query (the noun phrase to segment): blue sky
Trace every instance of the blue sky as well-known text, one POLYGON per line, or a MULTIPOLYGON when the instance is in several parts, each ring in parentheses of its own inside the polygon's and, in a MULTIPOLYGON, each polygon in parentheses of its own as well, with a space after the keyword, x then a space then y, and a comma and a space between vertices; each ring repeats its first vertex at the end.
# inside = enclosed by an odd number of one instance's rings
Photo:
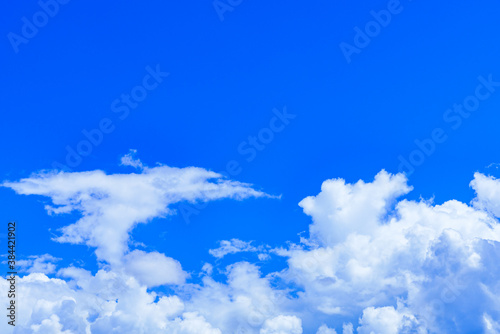
MULTIPOLYGON (((192 283, 199 283, 198 273, 204 263, 212 261, 221 268, 241 260, 259 263, 264 274, 285 269, 285 259, 277 257, 260 262, 254 253, 237 253, 216 261, 207 251, 217 247, 220 240, 240 239, 271 247, 284 247, 288 242, 299 243, 299 233, 307 237, 311 220, 297 204, 306 197, 319 194, 322 181, 340 177, 353 184, 360 179, 370 182, 381 169, 393 174, 400 172, 400 156, 408 160, 420 141, 428 140, 437 128, 448 138, 439 143, 407 179, 414 190, 403 197, 412 200, 431 199, 439 205, 453 198, 468 204, 475 196, 469 184, 476 172, 497 176, 496 166, 486 167, 500 161, 497 125, 500 120, 500 73, 500 43, 496 2, 442 4, 419 0, 398 2, 368 1, 362 3, 321 1, 308 2, 219 1, 232 9, 219 14, 213 2, 160 2, 108 4, 72 1, 59 5, 56 13, 31 37, 18 44, 11 35, 23 36, 24 16, 31 22, 41 9, 38 2, 11 3, 0 21, 2 68, 1 95, 3 114, 0 131, 4 160, 0 172, 2 180, 17 181, 39 171, 53 168, 55 161, 66 165, 67 147, 74 150, 86 138, 82 131, 92 131, 106 123, 109 130, 71 170, 75 172, 102 170, 109 174, 136 172, 132 166, 120 166, 120 159, 132 149, 137 150, 135 157, 151 168, 158 163, 181 168, 193 166, 216 172, 226 171, 228 162, 239 164, 231 180, 252 184, 253 189, 281 198, 222 199, 208 203, 188 220, 181 214, 156 217, 148 224, 141 224, 130 233, 133 241, 144 243, 146 250, 164 253, 180 262, 184 270, 193 274, 192 283), (393 7, 397 9, 387 25, 371 36, 368 45, 346 58, 340 43, 355 45, 356 26, 363 30, 374 18, 372 13, 393 7), (454 122, 445 119, 447 110, 476 94, 478 85, 488 97, 454 130, 454 122), (270 123, 283 124, 251 159, 240 151, 251 146, 249 137, 268 136, 270 123), (124 114, 124 102, 113 103, 134 92, 146 92, 147 96, 124 114), (284 122, 274 120, 285 111, 292 116, 284 122), (153 71, 165 73, 154 81, 153 71), (154 88, 143 90, 144 80, 154 88), (489 77, 493 84, 484 86, 489 77)), ((51 201, 45 196, 20 196, 6 187, 0 187, 1 219, 19 221, 19 258, 48 253, 60 259, 59 266, 79 265, 95 274, 99 268, 92 246, 53 242, 58 229, 79 220, 80 212, 49 216, 43 207, 51 201)))

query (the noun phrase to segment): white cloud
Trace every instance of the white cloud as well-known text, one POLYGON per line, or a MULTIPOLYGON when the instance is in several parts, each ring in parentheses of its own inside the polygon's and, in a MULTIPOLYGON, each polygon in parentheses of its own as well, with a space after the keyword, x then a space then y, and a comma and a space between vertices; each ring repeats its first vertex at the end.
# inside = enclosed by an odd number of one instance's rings
POLYGON ((209 263, 205 263, 202 268, 202 273, 203 273, 209 276, 212 275, 213 271, 213 265, 209 263))
POLYGON ((361 180, 354 184, 346 184, 344 179, 332 179, 323 182, 320 194, 316 196, 310 196, 302 200, 299 204, 303 209, 305 213, 311 216, 314 222, 310 227, 311 238, 320 242, 324 245, 331 245, 343 240, 352 232, 358 232, 371 233, 379 224, 380 220, 386 213, 393 201, 398 197, 409 192, 412 188, 406 185, 406 179, 402 174, 391 175, 384 171, 377 174, 373 183, 366 183, 361 180))
POLYGON ((337 332, 333 329, 329 328, 328 326, 323 324, 318 330, 316 333, 317 334, 337 334, 337 332))
POLYGON ((21 272, 34 273, 39 273, 50 274, 54 273, 56 269, 54 262, 57 262, 61 260, 60 258, 56 258, 48 254, 44 254, 39 256, 28 256, 28 258, 24 260, 16 260, 16 266, 20 269, 17 269, 21 272))
POLYGON ((50 318, 42 320, 42 322, 38 325, 32 325, 31 328, 33 331, 33 333, 54 334, 71 334, 72 332, 68 330, 62 330, 63 326, 61 325, 59 321, 60 321, 59 317, 56 315, 51 315, 50 318))
POLYGON ((189 312, 183 314, 183 318, 177 318, 173 323, 168 325, 168 333, 179 334, 196 334, 200 333, 205 334, 223 334, 220 330, 211 326, 204 318, 196 313, 187 313, 189 312))
POLYGON ((361 326, 357 328, 359 334, 369 334, 373 333, 382 334, 397 334, 403 332, 415 332, 413 325, 415 318, 411 315, 403 314, 394 309, 391 305, 390 307, 379 307, 381 308, 368 307, 363 311, 363 315, 360 321, 361 326))
POLYGON ((263 247, 255 247, 251 245, 251 242, 246 242, 238 239, 234 239, 229 240, 225 240, 219 241, 219 247, 215 249, 210 249, 209 252, 211 255, 217 258, 222 258, 228 254, 235 254, 241 252, 255 252, 263 250, 263 247))
POLYGON ((288 316, 280 315, 276 317, 265 321, 264 325, 260 331, 260 334, 302 334, 302 329, 301 320, 294 316, 288 316))
POLYGON ((493 177, 488 177, 480 173, 475 173, 473 181, 471 181, 470 186, 474 189, 476 193, 476 197, 473 201, 473 205, 479 209, 487 211, 491 213, 496 217, 500 217, 500 180, 498 180, 493 177))
POLYGON ((272 277, 262 276, 257 266, 246 262, 238 262, 226 268, 227 283, 221 283, 208 276, 203 277, 203 284, 188 292, 191 297, 185 308, 190 311, 197 311, 203 314, 210 323, 224 332, 237 332, 238 327, 241 333, 257 333, 266 320, 280 315, 290 304, 286 291, 273 288, 272 283, 272 277))
POLYGON ((139 282, 149 287, 152 287, 169 284, 182 284, 188 276, 188 274, 182 270, 181 264, 177 261, 171 258, 167 257, 163 254, 156 252, 147 253, 140 250, 134 250, 126 255, 124 259, 124 267, 126 272, 132 276, 138 279, 139 282))
POLYGON ((353 334, 353 327, 352 323, 345 323, 347 324, 343 324, 343 334, 353 334))
MULTIPOLYGON (((226 187, 217 188, 224 180, 209 182, 204 170, 189 171, 195 175, 202 174, 201 181, 185 176, 186 170, 169 171, 145 168, 141 174, 107 175, 101 172, 58 174, 40 176, 8 184, 21 193, 39 193, 51 197, 55 206, 81 211, 89 230, 81 241, 90 244, 95 229, 102 225, 112 230, 111 212, 120 212, 120 202, 134 207, 133 219, 125 218, 125 247, 120 251, 115 265, 105 267, 94 274, 81 268, 70 267, 59 270, 56 278, 34 272, 19 279, 19 292, 23 297, 19 317, 19 333, 30 333, 37 330, 83 333, 204 333, 211 334, 228 333, 249 334, 292 333, 343 334, 364 333, 498 333, 500 314, 500 267, 500 226, 497 219, 500 200, 500 181, 477 173, 471 184, 477 195, 470 205, 454 200, 437 205, 427 201, 396 200, 411 189, 403 175, 391 175, 383 171, 376 176, 374 182, 349 184, 340 179, 325 181, 320 194, 300 202, 306 214, 311 215, 310 238, 269 251, 287 259, 287 268, 264 275, 256 264, 241 261, 227 267, 222 280, 212 276, 214 265, 205 262, 199 274, 201 284, 185 282, 187 275, 177 261, 157 252, 130 251, 126 245, 127 234, 136 223, 173 212, 169 205, 179 198, 189 197, 180 190, 165 200, 178 183, 163 184, 174 174, 184 180, 191 198, 207 199, 207 194, 194 189, 215 187, 228 198, 226 187), (132 203, 136 196, 117 186, 125 182, 132 184, 136 190, 159 204, 132 203), (149 288, 163 284, 172 284, 173 293, 167 296, 156 293, 149 288), (104 185, 97 190, 88 190, 83 185, 100 178, 104 185), (159 190, 155 193, 151 174, 163 179, 159 190), (103 213, 93 217, 91 213, 103 213)), ((221 242, 220 247, 210 251, 218 258, 230 253, 249 251, 269 255, 248 243, 237 239, 221 242)), ((7 281, 0 279, 0 294, 5 295, 7 281)), ((1 323, 0 331, 8 333, 6 324, 1 323)), ((236 198, 252 188, 244 187, 236 198)), ((213 193, 209 198, 221 198, 213 193)))
POLYGON ((143 170, 145 166, 143 164, 140 160, 135 158, 135 154, 137 153, 137 150, 133 149, 131 149, 128 154, 124 155, 121 159, 121 165, 126 166, 130 166, 139 169, 143 170))
MULTIPOLYGON (((410 325, 423 332, 427 329, 439 331, 449 327, 456 333, 479 330, 483 312, 491 309, 494 305, 489 296, 499 292, 499 288, 489 276, 500 278, 500 270, 490 260, 499 256, 500 229, 497 220, 489 214, 496 203, 500 203, 500 197, 489 196, 491 203, 487 205, 477 205, 485 202, 486 195, 475 185, 489 183, 493 180, 477 174, 472 184, 480 196, 474 201, 476 208, 454 200, 437 205, 422 201, 418 202, 403 200, 397 203, 392 211, 387 211, 396 195, 406 193, 409 189, 403 176, 391 176, 382 171, 372 183, 359 182, 354 185, 347 185, 337 180, 323 185, 321 194, 301 202, 306 213, 312 215, 311 238, 302 247, 292 247, 287 251, 282 250, 281 254, 288 257, 289 268, 280 274, 285 280, 297 283, 305 289, 300 298, 304 308, 316 308, 318 315, 344 315, 346 320, 356 320, 350 314, 363 314, 360 332, 384 322, 384 314, 398 323, 392 327, 386 324, 380 326, 397 333, 410 325), (406 311, 397 318, 391 316, 394 305, 400 299, 406 311), (484 293, 477 286, 482 282, 495 292, 484 293), (468 318, 457 315, 468 313, 468 318), (471 317, 475 319, 472 326, 471 317)), ((488 195, 500 190, 499 184, 495 183, 490 188, 488 195)))
MULTIPOLYGON (((19 292, 19 302, 16 329, 21 333, 30 333, 36 329, 41 333, 58 333, 58 328, 63 333, 153 333, 163 333, 196 334, 200 333, 215 334, 221 334, 220 330, 215 329, 200 316, 192 312, 184 312, 185 304, 176 296, 158 296, 155 292, 150 292, 134 278, 128 275, 102 270, 93 275, 87 271, 76 268, 68 268, 60 271, 60 276, 66 279, 50 278, 42 274, 31 274, 20 279, 17 284, 19 292)), ((7 325, 2 322, 0 329, 1 333, 9 333, 7 325)))
POLYGON ((82 216, 77 222, 62 228, 62 235, 55 240, 78 244, 84 243, 96 249, 96 254, 99 259, 117 266, 128 249, 129 234, 136 224, 145 223, 156 217, 164 217, 175 212, 171 205, 184 201, 207 201, 225 198, 242 199, 250 197, 267 197, 265 193, 255 190, 248 184, 223 179, 221 175, 204 169, 192 167, 178 168, 161 166, 152 168, 144 167, 140 174, 106 174, 100 171, 65 173, 40 173, 16 182, 4 182, 2 186, 11 188, 20 194, 50 196, 53 206, 46 206, 47 211, 54 214, 65 213, 75 210, 81 212, 82 216))
POLYGON ((259 260, 261 261, 265 261, 270 259, 272 257, 269 254, 265 253, 260 253, 257 255, 259 260))
POLYGON ((499 334, 500 332, 500 323, 492 319, 488 314, 484 314, 483 316, 483 320, 485 325, 485 333, 488 334, 499 334))

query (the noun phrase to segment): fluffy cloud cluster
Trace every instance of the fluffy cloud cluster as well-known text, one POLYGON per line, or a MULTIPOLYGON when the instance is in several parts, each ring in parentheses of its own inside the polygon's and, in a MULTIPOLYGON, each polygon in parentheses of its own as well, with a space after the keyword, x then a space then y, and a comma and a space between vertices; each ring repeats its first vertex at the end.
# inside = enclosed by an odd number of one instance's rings
POLYGON ((390 175, 382 170, 372 183, 358 182, 352 186, 339 179, 324 181, 320 195, 306 198, 300 204, 313 221, 310 227, 311 237, 305 244, 293 248, 280 250, 280 254, 287 257, 289 266, 281 275, 286 281, 296 283, 304 289, 299 294, 306 313, 325 319, 346 319, 359 324, 358 333, 468 333, 485 331, 485 317, 496 319, 500 316, 498 296, 500 292, 500 268, 493 264, 500 255, 500 227, 495 210, 500 183, 492 178, 477 173, 471 185, 477 194, 472 206, 453 200, 437 205, 424 201, 417 202, 404 200, 394 203, 396 198, 411 190, 403 175, 390 175))
MULTIPOLYGON (((429 201, 411 201, 399 198, 412 190, 404 175, 380 172, 373 181, 348 184, 340 178, 324 181, 319 195, 307 197, 299 204, 312 219, 309 237, 283 247, 264 252, 286 258, 288 264, 283 270, 263 275, 256 263, 238 262, 226 267, 224 282, 212 277, 213 265, 206 263, 200 273, 201 284, 190 283, 179 262, 160 253, 127 249, 128 234, 136 224, 174 213, 170 205, 182 201, 210 200, 227 197, 236 199, 267 196, 247 185, 222 179, 217 174, 198 168, 177 169, 164 166, 148 168, 127 156, 122 163, 143 168, 140 174, 107 175, 102 172, 43 174, 4 184, 21 194, 36 194, 50 197, 54 205, 46 208, 54 214, 78 210, 83 214, 81 220, 65 228, 58 241, 84 243, 95 248, 100 261, 109 264, 94 275, 82 268, 61 268, 53 276, 54 268, 45 264, 51 258, 34 258, 25 264, 28 274, 18 282, 23 301, 17 329, 19 333, 104 333, 289 334, 312 333, 320 334, 465 333, 500 333, 500 268, 497 263, 500 258, 500 180, 477 173, 470 185, 477 193, 470 205, 454 200, 437 205, 429 201), (116 230, 111 247, 107 249, 98 234, 116 230), (165 295, 150 288, 167 285, 174 293, 165 295)), ((244 251, 261 252, 261 248, 237 239, 220 242, 220 247, 209 252, 216 258, 244 251)), ((0 279, 0 292, 7 288, 7 282, 0 279)))
MULTIPOLYGON (((62 235, 55 240, 77 244, 84 243, 91 247, 95 247, 97 258, 113 265, 118 265, 128 249, 129 232, 138 224, 147 222, 156 217, 163 217, 176 212, 170 207, 176 203, 182 202, 209 201, 224 198, 244 199, 250 197, 263 197, 268 195, 262 192, 254 190, 250 185, 223 179, 221 175, 204 169, 192 167, 184 168, 175 168, 164 166, 145 168, 139 173, 108 175, 102 171, 71 173, 62 172, 37 174, 17 182, 6 182, 2 185, 13 189, 19 194, 48 196, 54 204, 45 207, 50 214, 67 213, 76 210, 82 214, 82 219, 62 229, 62 235)), ((126 165, 143 166, 138 162, 133 162, 129 157, 121 162, 126 165)))
POLYGON ((264 322, 262 329, 260 330, 260 334, 302 334, 302 328, 300 319, 294 316, 285 316, 281 315, 274 318, 268 319, 264 322))

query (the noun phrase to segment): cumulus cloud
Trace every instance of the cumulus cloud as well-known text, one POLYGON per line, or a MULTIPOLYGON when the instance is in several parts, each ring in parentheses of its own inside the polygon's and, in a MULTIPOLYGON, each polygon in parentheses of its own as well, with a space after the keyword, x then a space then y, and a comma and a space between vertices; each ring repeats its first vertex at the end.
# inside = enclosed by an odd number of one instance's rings
POLYGON ((258 333, 266 320, 290 312, 291 303, 287 291, 273 287, 271 274, 263 277, 257 265, 246 262, 239 262, 226 267, 226 283, 222 283, 207 275, 203 277, 202 284, 191 289, 188 293, 190 297, 186 305, 187 310, 191 311, 198 310, 203 310, 203 314, 211 324, 225 332, 247 333, 258 333))
POLYGON ((276 317, 265 321, 264 325, 260 331, 260 334, 302 334, 302 329, 301 320, 294 316, 288 316, 280 315, 276 317))
POLYGON ((473 205, 478 208, 489 212, 496 217, 500 217, 500 180, 493 177, 489 177, 484 175, 480 173, 475 173, 473 179, 470 184, 476 193, 476 197, 473 201, 473 205))
POLYGON ((318 330, 316 333, 317 334, 337 334, 337 332, 333 329, 329 328, 328 326, 323 324, 318 330))
POLYGON ((211 326, 204 318, 196 313, 184 313, 182 319, 178 318, 171 324, 167 327, 169 331, 174 334, 193 334, 197 333, 210 334, 223 334, 220 330, 211 326))
POLYGON ((51 274, 55 272, 56 268, 55 262, 62 260, 60 258, 56 258, 48 254, 44 254, 39 256, 28 256, 28 259, 17 260, 16 264, 19 269, 18 270, 22 272, 33 273, 38 273, 51 274))
MULTIPOLYGON (((219 271, 226 277, 212 277, 216 264, 205 263, 197 276, 202 281, 193 284, 178 262, 161 253, 129 250, 126 246, 118 253, 116 264, 99 270, 94 274, 82 268, 61 268, 54 277, 47 277, 53 268, 44 274, 33 271, 18 282, 22 299, 19 333, 43 332, 108 333, 236 333, 240 334, 301 333, 333 334, 374 333, 498 333, 500 314, 500 267, 500 226, 498 222, 500 199, 500 181, 482 174, 475 174, 471 186, 477 194, 470 204, 451 199, 438 205, 426 200, 412 201, 400 198, 411 190, 404 175, 392 175, 382 170, 371 182, 359 181, 351 185, 341 179, 325 180, 319 194, 305 198, 299 205, 312 218, 309 237, 271 251, 286 260, 286 266, 277 271, 264 274, 256 263, 236 262, 219 271), (150 288, 169 283, 172 290, 167 296, 150 288)), ((209 172, 202 170, 170 170, 160 165, 158 170, 145 167, 141 174, 109 175, 99 172, 42 175, 6 184, 20 193, 37 193, 51 198, 54 204, 50 212, 80 211, 86 221, 78 224, 88 229, 81 242, 99 246, 92 232, 101 225, 113 228, 109 213, 130 204, 134 208, 125 220, 125 246, 129 230, 136 224, 157 216, 174 213, 170 205, 179 199, 203 200, 227 197, 260 197, 265 195, 241 184, 221 185, 228 181, 221 179, 211 181, 209 172), (157 203, 145 208, 131 202, 137 198, 125 189, 115 190, 124 180, 157 203), (104 186, 85 188, 93 178, 99 178, 104 186), (215 190, 209 196, 198 190, 205 187, 215 190), (238 187, 237 195, 231 195, 227 187, 238 187), (163 179, 156 190, 154 178, 163 179), (177 178, 177 183, 168 178, 174 174, 177 178)), ((263 252, 248 242, 232 238, 209 252, 217 258, 242 251, 263 252)), ((0 293, 4 294, 8 284, 3 278, 0 282, 0 293)), ((100 259, 111 262, 112 256, 100 255, 100 259)), ((63 230, 63 236, 75 237, 63 230)))
POLYGON ((343 334, 353 334, 353 327, 352 323, 346 323, 348 324, 343 324, 343 334))
MULTIPOLYGON (((140 284, 134 277, 110 271, 100 270, 94 275, 87 271, 77 268, 68 268, 60 271, 59 275, 66 279, 50 278, 43 274, 31 274, 20 279, 18 283, 19 295, 19 305, 16 329, 18 333, 30 333, 34 332, 47 333, 162 333, 196 334, 200 333, 215 334, 221 334, 220 330, 213 328, 202 316, 195 312, 185 312, 184 303, 176 296, 159 296, 153 292, 148 292, 146 286, 140 284)), ((2 333, 8 333, 8 326, 2 322, 2 333)), ((3 279, 2 285, 6 283, 3 279)))
MULTIPOLYGON (((279 291, 272 288, 270 277, 263 277, 256 266, 244 261, 227 267, 227 284, 217 282, 209 276, 205 276, 201 285, 188 284, 177 290, 177 294, 163 295, 150 290, 135 277, 123 272, 101 269, 95 274, 81 268, 70 267, 59 270, 55 279, 39 273, 33 273, 23 277, 17 283, 21 303, 19 303, 17 329, 18 333, 32 333, 35 327, 46 332, 49 327, 59 333, 66 331, 73 333, 141 333, 218 334, 236 332, 238 328, 246 331, 240 333, 259 333, 261 327, 268 331, 273 330, 298 330, 297 317, 281 323, 278 318, 266 323, 266 319, 272 319, 279 316, 286 297, 278 295, 279 291)), ((7 288, 6 279, 0 279, 0 291, 5 292, 7 288)), ((9 333, 7 324, 3 321, 0 325, 0 332, 9 333)))
POLYGON ((188 274, 182 270, 180 262, 168 257, 163 254, 156 252, 147 253, 140 250, 134 250, 125 256, 124 261, 124 268, 127 273, 138 279, 139 282, 149 287, 152 287, 169 284, 182 284, 188 276, 188 274))
POLYGON ((383 307, 377 308, 373 307, 369 307, 364 310, 358 329, 358 334, 369 334, 373 333, 382 334, 397 334, 403 332, 407 333, 416 332, 413 323, 416 321, 414 316, 400 313, 391 306, 383 307))
POLYGON ((56 315, 51 315, 50 318, 42 320, 41 324, 31 326, 33 333, 45 333, 50 334, 48 333, 60 334, 58 333, 65 334, 71 334, 72 332, 68 330, 62 330, 63 327, 58 316, 56 315))
POLYGON ((289 267, 281 274, 284 279, 302 286, 304 291, 301 295, 301 303, 317 310, 317 316, 345 316, 347 320, 356 321, 359 317, 358 333, 383 333, 381 327, 392 333, 404 332, 408 327, 417 332, 433 331, 458 333, 483 330, 482 313, 497 307, 491 297, 492 289, 498 294, 498 285, 491 280, 492 276, 500 278, 500 270, 490 264, 491 259, 499 256, 500 227, 494 216, 493 204, 484 205, 488 200, 495 201, 494 191, 480 191, 478 184, 492 183, 493 179, 477 174, 472 184, 479 196, 473 202, 475 207, 453 200, 437 205, 424 201, 419 202, 403 200, 397 202, 392 210, 393 200, 410 190, 403 175, 391 176, 382 170, 372 183, 357 182, 353 186, 338 180, 324 182, 320 194, 300 202, 304 212, 312 216, 311 239, 305 245, 280 252, 288 258, 289 267), (399 301, 402 307, 393 309, 399 301))
POLYGON ((406 185, 406 178, 401 174, 391 175, 382 170, 375 178, 373 182, 367 183, 361 180, 354 184, 346 184, 344 179, 332 179, 323 182, 320 194, 303 199, 298 205, 303 208, 304 212, 312 217, 313 223, 310 227, 311 239, 320 241, 323 245, 331 245, 343 240, 352 232, 363 231, 370 234, 376 228, 394 200, 398 197, 409 192, 412 188, 406 185))

